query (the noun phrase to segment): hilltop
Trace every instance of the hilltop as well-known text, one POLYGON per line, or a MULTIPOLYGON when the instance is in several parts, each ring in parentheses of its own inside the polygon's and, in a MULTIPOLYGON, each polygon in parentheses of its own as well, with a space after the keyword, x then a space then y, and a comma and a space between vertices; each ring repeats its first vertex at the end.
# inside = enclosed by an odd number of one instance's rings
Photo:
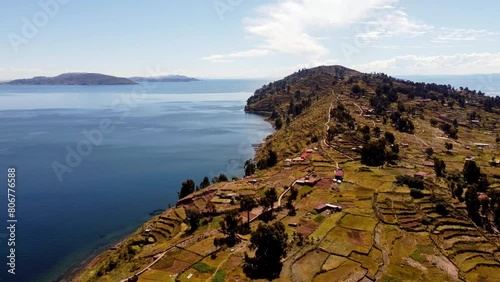
POLYGON ((65 73, 54 77, 48 77, 42 76, 34 77, 30 79, 19 79, 4 83, 4 84, 17 85, 117 85, 138 84, 133 81, 126 78, 118 77, 96 73, 65 73))
POLYGON ((123 278, 132 281, 251 281, 269 279, 280 281, 500 281, 500 163, 497 158, 500 139, 500 97, 487 97, 483 93, 467 89, 456 89, 448 85, 427 84, 398 79, 379 73, 366 74, 340 66, 323 66, 310 69, 303 69, 283 79, 265 85, 248 98, 246 112, 266 113, 277 130, 257 150, 255 160, 244 163, 246 178, 229 180, 224 174, 211 180, 206 178, 198 185, 187 179, 180 189, 181 198, 177 205, 156 216, 123 241, 98 256, 76 276, 75 281, 118 281, 123 278))

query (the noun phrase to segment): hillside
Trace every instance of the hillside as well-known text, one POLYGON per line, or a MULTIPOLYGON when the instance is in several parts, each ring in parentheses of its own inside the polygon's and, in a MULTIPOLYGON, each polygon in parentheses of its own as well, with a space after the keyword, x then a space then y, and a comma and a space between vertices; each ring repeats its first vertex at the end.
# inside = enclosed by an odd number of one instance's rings
POLYGON ((175 281, 294 281, 500 281, 500 164, 498 160, 500 100, 472 90, 400 80, 379 73, 365 74, 339 66, 323 66, 302 70, 256 90, 244 109, 248 112, 266 113, 277 129, 258 149, 254 163, 245 163, 247 178, 228 181, 221 176, 210 185, 208 178, 200 184, 201 190, 195 191, 195 184, 188 181, 182 184, 181 194, 185 195, 176 206, 156 216, 122 242, 98 256, 75 277, 76 281, 175 281), (255 200, 260 206, 251 205, 255 200))
POLYGON ((34 77, 30 79, 19 79, 10 81, 4 84, 19 85, 117 85, 138 84, 133 81, 126 78, 118 77, 95 73, 66 73, 53 77, 46 77, 42 76, 34 77))

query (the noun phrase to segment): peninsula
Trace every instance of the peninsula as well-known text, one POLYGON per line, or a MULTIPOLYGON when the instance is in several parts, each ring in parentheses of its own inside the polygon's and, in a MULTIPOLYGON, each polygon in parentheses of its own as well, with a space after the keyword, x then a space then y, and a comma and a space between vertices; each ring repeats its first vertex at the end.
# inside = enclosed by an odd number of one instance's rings
POLYGON ((161 212, 125 239, 96 257, 74 277, 72 281, 374 281, 500 281, 500 163, 498 156, 500 141, 500 97, 489 97, 478 91, 430 83, 420 83, 394 78, 382 73, 363 73, 340 66, 323 66, 298 71, 282 79, 263 86, 248 99, 245 111, 266 113, 277 130, 258 147, 255 159, 246 161, 244 167, 246 176, 242 179, 231 179, 222 174, 212 179, 206 177, 197 185, 191 178, 179 185, 180 198, 176 206, 161 212))
POLYGON ((18 85, 125 85, 136 84, 138 83, 126 78, 107 75, 96 73, 66 73, 53 77, 38 76, 28 79, 21 79, 13 80, 3 84, 18 85))

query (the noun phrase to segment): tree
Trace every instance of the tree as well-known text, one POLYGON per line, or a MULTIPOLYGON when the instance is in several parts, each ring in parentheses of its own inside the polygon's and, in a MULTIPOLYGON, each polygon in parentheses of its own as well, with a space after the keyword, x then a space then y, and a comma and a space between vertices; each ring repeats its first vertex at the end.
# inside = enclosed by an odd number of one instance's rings
POLYGON ((246 161, 244 165, 245 175, 245 176, 249 176, 254 174, 256 169, 255 163, 250 159, 246 161))
POLYGON ((377 138, 379 138, 381 133, 381 131, 380 127, 376 126, 373 130, 374 136, 377 138))
POLYGON ((468 184, 472 184, 477 183, 481 174, 480 168, 477 166, 475 161, 471 160, 472 161, 466 161, 463 168, 463 174, 468 184))
POLYGON ((436 157, 434 159, 434 169, 437 177, 441 177, 443 176, 446 169, 446 165, 444 161, 436 157))
POLYGON ((375 140, 370 142, 364 146, 361 150, 361 162, 364 164, 371 166, 378 166, 383 165, 386 159, 386 156, 385 141, 378 139, 380 140, 375 140))
POLYGON ((202 217, 201 213, 196 209, 186 209, 186 215, 185 222, 190 226, 189 233, 192 233, 197 230, 199 226, 199 222, 202 217))
POLYGON ((257 207, 257 203, 253 197, 247 195, 243 197, 242 198, 240 202, 240 211, 246 211, 247 213, 247 224, 249 227, 250 223, 250 212, 253 208, 257 207))
POLYGON ((478 192, 486 192, 490 184, 490 183, 486 174, 485 173, 481 173, 477 183, 477 186, 478 192))
POLYGON ((453 144, 448 142, 446 142, 445 145, 446 150, 449 151, 453 149, 453 144))
POLYGON ((430 158, 434 153, 434 152, 433 148, 429 147, 427 148, 426 148, 425 152, 430 158))
POLYGON ((293 204, 293 202, 289 197, 286 204, 286 208, 288 209, 288 215, 291 216, 295 216, 296 214, 296 210, 293 204))
POLYGON ((234 246, 238 239, 237 234, 240 229, 241 224, 241 220, 239 216, 237 211, 233 210, 225 215, 223 219, 220 223, 221 232, 226 235, 225 242, 230 246, 234 246))
POLYGON ((195 184, 193 180, 191 179, 189 179, 183 182, 182 183, 182 184, 180 192, 178 193, 179 197, 179 199, 181 199, 187 196, 195 191, 195 184))
POLYGON ((286 254, 288 236, 285 230, 285 226, 279 221, 269 225, 265 224, 260 224, 256 231, 252 232, 250 241, 251 243, 250 247, 256 250, 254 259, 246 256, 245 272, 253 279, 265 278, 270 279, 277 278, 281 271, 282 265, 281 260, 286 254))
POLYGON ((500 226, 500 197, 498 198, 497 198, 495 202, 494 215, 494 221, 497 226, 500 226))
POLYGON ((227 176, 223 173, 220 173, 219 177, 218 178, 219 182, 227 182, 228 180, 227 176))
POLYGON ((281 117, 277 117, 279 118, 276 118, 275 123, 275 128, 278 130, 282 128, 283 124, 281 117))
POLYGON ((292 187, 289 192, 290 192, 290 194, 289 198, 291 201, 295 201, 297 198, 298 194, 298 190, 294 187, 292 187))
POLYGON ((418 189, 412 188, 410 190, 410 194, 413 198, 418 199, 423 198, 424 196, 424 195, 423 191, 418 189))
POLYGON ((264 197, 262 197, 260 201, 260 205, 264 207, 264 208, 268 208, 272 209, 274 207, 274 203, 278 201, 278 196, 275 188, 274 187, 265 191, 265 193, 264 197))
POLYGON ((463 192, 464 192, 463 188, 459 183, 454 189, 454 195, 456 196, 459 201, 459 202, 463 202, 464 198, 463 200, 463 192))
POLYGON ((358 84, 354 84, 351 89, 351 90, 353 94, 358 94, 362 92, 360 91, 362 91, 360 86, 358 84))
POLYGON ((477 195, 477 189, 474 185, 470 185, 467 189, 465 196, 466 207, 469 215, 473 221, 478 222, 479 218, 479 216, 478 211, 480 207, 480 203, 478 198, 477 195))
POLYGON ((268 152, 269 154, 267 160, 267 167, 272 167, 277 164, 277 154, 273 150, 269 150, 268 152))
POLYGON ((384 135, 385 135, 385 138, 389 144, 394 144, 395 140, 395 137, 393 133, 389 132, 386 131, 384 135))
POLYGON ((205 176, 199 186, 201 190, 202 189, 203 189, 209 186, 210 186, 210 181, 208 177, 206 176, 205 176))

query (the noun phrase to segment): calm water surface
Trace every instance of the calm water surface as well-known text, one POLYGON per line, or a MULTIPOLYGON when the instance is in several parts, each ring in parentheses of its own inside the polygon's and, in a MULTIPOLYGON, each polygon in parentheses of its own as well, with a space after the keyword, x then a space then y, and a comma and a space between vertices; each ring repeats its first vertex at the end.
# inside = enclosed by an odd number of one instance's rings
POLYGON ((245 100, 266 81, 233 80, 211 80, 189 83, 161 83, 138 86, 0 86, 0 211, 0 227, 6 224, 6 185, 7 167, 14 166, 17 170, 16 276, 7 276, 6 262, 7 250, 5 232, 0 231, 0 281, 53 281, 90 255, 132 232, 148 219, 151 211, 176 203, 180 182, 192 177, 198 184, 205 175, 210 177, 222 172, 237 176, 242 176, 242 163, 253 156, 252 144, 261 142, 263 138, 272 132, 272 128, 260 116, 243 113, 245 100), (96 134, 101 123, 110 124, 108 133, 96 134), (65 166, 72 171, 59 173, 61 182, 52 165, 56 163, 60 171, 65 166), (80 161, 67 155, 79 150, 80 161), (92 141, 83 134, 83 130, 94 133, 92 141))

